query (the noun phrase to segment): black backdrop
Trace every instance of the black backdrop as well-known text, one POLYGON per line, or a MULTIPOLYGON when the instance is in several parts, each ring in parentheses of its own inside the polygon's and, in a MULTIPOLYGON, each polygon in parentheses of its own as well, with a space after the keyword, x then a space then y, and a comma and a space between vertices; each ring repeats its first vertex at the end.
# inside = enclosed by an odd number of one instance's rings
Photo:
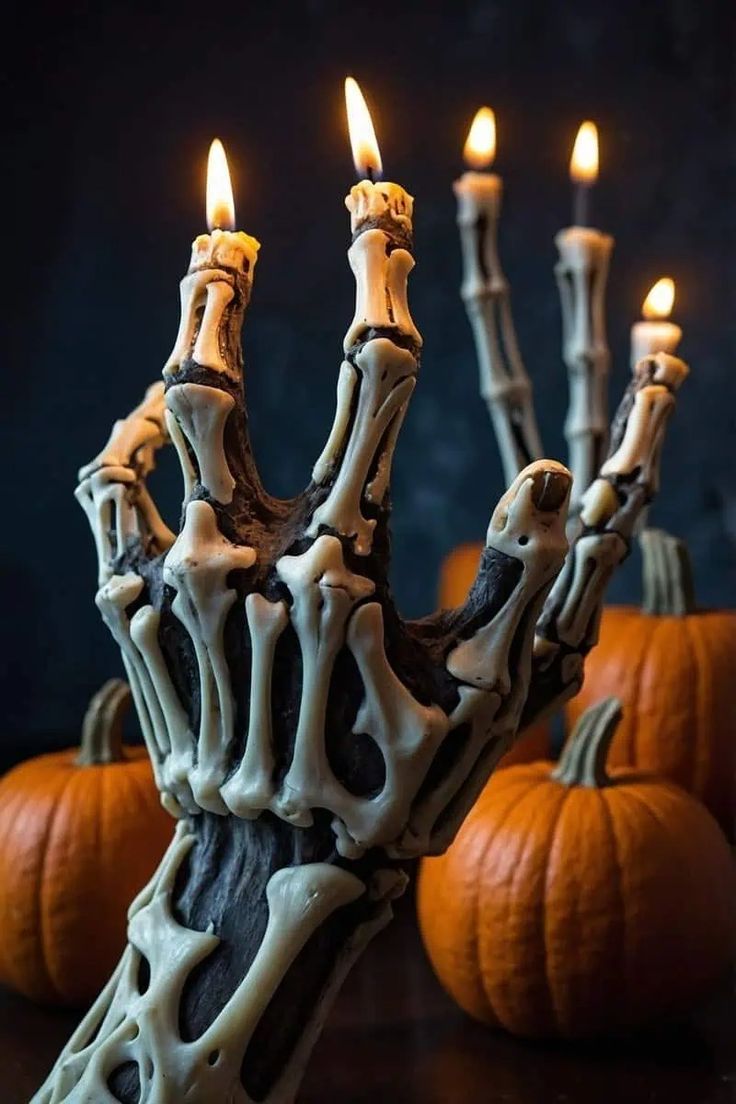
MULTIPOLYGON (((565 377, 560 361, 558 304, 552 276, 554 232, 570 220, 566 162, 577 123, 586 115, 600 122, 603 166, 596 202, 597 223, 617 236, 609 302, 613 400, 627 379, 627 330, 652 279, 666 271, 678 279, 677 318, 686 330, 683 353, 693 366, 666 447, 663 491, 652 520, 689 536, 703 603, 734 603, 736 340, 733 321, 736 284, 736 33, 733 0, 570 2, 515 0, 388 4, 319 0, 296 4, 190 3, 175 4, 87 3, 17 7, 4 44, 4 224, 3 465, 4 713, 0 754, 6 763, 74 737, 87 696, 121 664, 95 609, 93 548, 84 517, 72 498, 76 468, 100 449, 113 418, 128 410, 159 371, 177 331, 177 288, 194 234, 203 230, 203 172, 207 146, 214 133, 224 138, 234 172, 239 225, 263 241, 244 342, 255 446, 267 483, 276 493, 291 494, 304 483, 330 422, 342 334, 351 315, 352 281, 345 261, 347 218, 342 199, 353 178, 343 120, 342 79, 350 71, 362 81, 374 106, 387 174, 416 194, 417 267, 411 282, 411 308, 426 340, 422 376, 400 444, 394 483, 395 586, 403 611, 417 615, 432 605, 438 562, 454 543, 481 536, 501 486, 500 467, 485 411, 478 399, 470 335, 457 293, 460 268, 452 184, 466 127, 477 104, 491 102, 499 118, 499 170, 507 181, 502 243, 525 358, 534 381, 547 451, 564 458, 565 377)), ((169 457, 155 484, 171 521, 178 512, 179 475, 169 457)), ((637 562, 632 559, 613 590, 618 599, 637 596, 637 562)))

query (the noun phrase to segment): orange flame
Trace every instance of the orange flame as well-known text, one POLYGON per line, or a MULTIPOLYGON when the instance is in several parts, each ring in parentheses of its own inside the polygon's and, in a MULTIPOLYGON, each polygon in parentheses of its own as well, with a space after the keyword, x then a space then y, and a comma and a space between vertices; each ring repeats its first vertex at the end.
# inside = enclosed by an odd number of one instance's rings
POLYGON ((496 126, 495 115, 492 109, 484 106, 477 111, 470 128, 464 147, 464 159, 469 167, 476 170, 482 170, 489 167, 493 162, 496 151, 496 126))
POLYGON ((208 158, 206 192, 206 217, 209 230, 220 229, 235 230, 235 213, 232 186, 224 148, 220 140, 216 138, 211 144, 208 158))
POLYGON ((382 173, 382 161, 371 116, 359 85, 351 76, 345 79, 345 96, 349 133, 353 159, 359 177, 378 176, 382 173))
POLYGON ((589 121, 584 121, 578 131, 573 150, 570 163, 570 175, 573 182, 592 185, 597 180, 599 163, 598 134, 596 123, 589 121))
POLYGON ((672 278, 662 277, 651 288, 644 301, 642 308, 643 317, 648 320, 667 319, 670 315, 673 307, 675 296, 675 284, 672 278))

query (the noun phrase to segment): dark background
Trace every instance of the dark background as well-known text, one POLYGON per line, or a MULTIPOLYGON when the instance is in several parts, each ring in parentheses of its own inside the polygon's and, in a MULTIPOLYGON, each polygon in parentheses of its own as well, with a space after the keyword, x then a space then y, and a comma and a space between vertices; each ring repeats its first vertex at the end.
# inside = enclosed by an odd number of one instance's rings
MULTIPOLYGON (((628 378, 628 329, 651 282, 665 272, 678 280, 676 318, 686 331, 682 351, 693 367, 668 437, 662 490, 652 520, 689 537, 703 604, 734 604, 736 365, 736 123, 735 6, 732 0, 573 2, 530 0, 386 4, 325 0, 273 5, 221 3, 18 5, 6 26, 3 72, 5 209, 4 214, 3 472, 4 718, 0 757, 5 763, 75 739, 87 696, 122 666, 94 606, 95 565, 87 522, 72 497, 77 467, 100 450, 113 419, 128 411, 159 372, 173 342, 178 320, 177 288, 193 236, 204 229, 204 163, 211 136, 222 136, 234 171, 238 224, 263 242, 244 339, 253 436, 262 471, 273 492, 290 495, 304 484, 330 424, 342 335, 352 315, 353 282, 346 264, 347 218, 342 199, 353 179, 343 117, 342 80, 348 71, 360 79, 374 108, 387 177, 402 182, 416 197, 417 268, 411 280, 411 310, 426 339, 422 378, 402 436, 394 478, 395 586, 403 612, 415 615, 431 608, 440 558, 456 543, 481 537, 501 486, 500 467, 486 412, 479 400, 470 334, 459 298, 460 263, 452 186, 468 122, 479 103, 495 106, 499 127, 498 169, 507 182, 501 246, 547 451, 564 459, 565 377, 561 363, 553 236, 571 217, 567 162, 576 127, 584 116, 599 121, 603 176, 595 198, 596 223, 617 236, 609 299, 613 403, 628 378)), ((178 513, 179 465, 168 455, 154 485, 171 523, 178 513)), ((612 589, 615 599, 637 598, 639 565, 633 557, 612 589)))

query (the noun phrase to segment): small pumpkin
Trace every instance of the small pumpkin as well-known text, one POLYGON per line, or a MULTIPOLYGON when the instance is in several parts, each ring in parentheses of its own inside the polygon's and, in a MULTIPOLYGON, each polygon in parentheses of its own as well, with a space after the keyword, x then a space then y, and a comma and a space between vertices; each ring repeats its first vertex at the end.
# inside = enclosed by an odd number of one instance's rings
POLYGON ((0 982, 38 1002, 79 1007, 89 1002, 108 978, 125 944, 127 908, 134 896, 150 878, 173 834, 173 820, 161 805, 146 749, 122 746, 122 725, 131 698, 127 683, 110 680, 92 699, 84 721, 81 748, 46 754, 19 764, 0 780, 0 982))
POLYGON ((682 1010, 699 998, 732 962, 736 948, 736 873, 730 848, 714 819, 701 804, 670 782, 624 768, 607 771, 606 757, 620 714, 620 703, 610 698, 585 713, 557 765, 550 762, 520 765, 493 775, 446 855, 422 861, 418 889, 419 924, 426 949, 440 982, 463 1009, 477 1019, 528 1037, 578 1037, 626 1030, 682 1010))
POLYGON ((643 609, 609 606, 603 612, 599 641, 586 660, 584 685, 578 696, 569 703, 566 711, 569 729, 593 702, 614 692, 623 702, 624 716, 612 744, 609 761, 613 767, 629 764, 667 777, 703 801, 732 839, 736 812, 736 611, 696 609, 690 561, 685 543, 660 530, 644 531, 640 541, 643 559, 643 609))
MULTIPOLYGON (((454 608, 464 603, 477 573, 483 548, 483 543, 464 543, 451 551, 441 565, 439 588, 439 604, 441 608, 454 608)), ((495 770, 502 769, 516 763, 547 759, 551 754, 551 729, 546 722, 542 721, 531 725, 519 735, 511 747, 499 761, 495 770)))

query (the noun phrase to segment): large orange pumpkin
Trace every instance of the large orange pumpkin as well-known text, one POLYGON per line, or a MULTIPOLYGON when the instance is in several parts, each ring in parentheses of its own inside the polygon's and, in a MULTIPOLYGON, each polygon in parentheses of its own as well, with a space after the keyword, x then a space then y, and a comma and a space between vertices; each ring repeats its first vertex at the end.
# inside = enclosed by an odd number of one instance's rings
MULTIPOLYGON (((482 543, 467 543, 454 548, 445 559, 441 567, 439 587, 439 604, 441 608, 454 608, 465 602, 472 584, 476 577, 483 548, 482 543)), ((530 726, 520 734, 510 749, 499 761, 495 769, 499 770, 516 763, 547 759, 551 753, 551 733, 549 725, 545 722, 539 722, 530 726)))
POLYGON ((624 706, 624 717, 612 744, 609 761, 612 766, 630 764, 668 777, 704 802, 731 838, 736 810, 736 611, 697 610, 693 595, 692 576, 685 544, 662 531, 647 530, 642 534, 641 543, 644 565, 644 608, 608 607, 603 612, 599 642, 586 659, 584 687, 566 709, 570 728, 590 704, 608 694, 617 694, 624 706))
POLYGON ((38 756, 15 767, 0 782, 0 982, 39 1002, 79 1006, 89 1003, 107 979, 125 945, 127 906, 153 873, 173 833, 173 819, 162 809, 145 748, 122 748, 122 724, 130 693, 125 682, 110 680, 93 699, 86 715, 81 748, 38 756))
POLYGON ((725 972, 736 951, 736 873, 730 848, 714 819, 700 803, 671 783, 625 768, 606 773, 605 756, 619 716, 619 703, 610 698, 585 714, 557 766, 550 762, 521 765, 494 774, 445 855, 422 861, 418 890, 419 923, 427 952, 442 985, 466 1012, 481 1020, 527 1037, 574 1037, 628 1029, 685 1008, 725 972))

